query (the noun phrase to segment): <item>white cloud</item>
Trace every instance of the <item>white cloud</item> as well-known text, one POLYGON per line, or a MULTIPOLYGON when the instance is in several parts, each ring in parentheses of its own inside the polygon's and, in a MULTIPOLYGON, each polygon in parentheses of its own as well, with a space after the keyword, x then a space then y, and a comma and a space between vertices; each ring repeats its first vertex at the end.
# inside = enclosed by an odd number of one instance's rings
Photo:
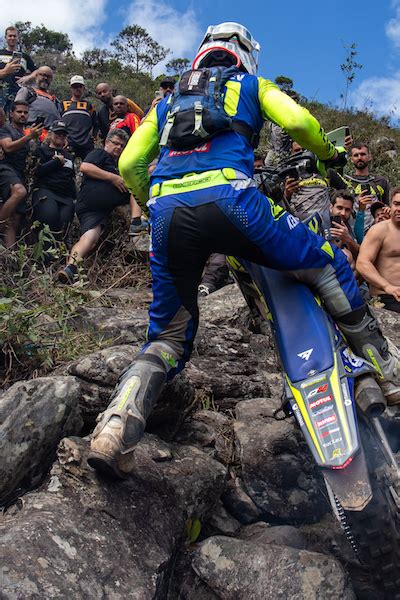
POLYGON ((390 19, 385 28, 386 34, 396 47, 400 48, 400 0, 392 0, 392 6, 395 11, 395 16, 391 19, 390 19))
POLYGON ((17 20, 31 21, 34 26, 44 24, 47 28, 68 33, 73 44, 75 52, 78 54, 88 47, 101 44, 101 26, 106 17, 105 8, 108 0, 61 0, 19 0, 15 6, 13 2, 3 3, 0 13, 0 26, 2 31, 17 20), (16 14, 16 6, 18 10, 16 14))
MULTIPOLYGON (((202 33, 198 26, 198 20, 193 10, 189 8, 184 12, 179 12, 165 2, 150 0, 135 0, 128 8, 127 16, 125 21, 127 25, 137 24, 146 29, 153 39, 163 46, 169 48, 172 54, 169 54, 165 62, 168 62, 172 57, 179 58, 185 57, 190 59, 193 57, 201 38, 202 33)), ((162 71, 163 63, 155 69, 156 73, 162 71)))
MULTIPOLYGON (((400 118, 400 70, 391 77, 372 77, 364 80, 353 90, 349 96, 351 105, 361 110, 366 109, 374 113, 379 116, 390 116, 392 120, 400 118)), ((391 5, 394 11, 394 17, 390 19, 386 25, 385 31, 387 36, 396 49, 400 49, 400 0, 392 0, 391 5)))
POLYGON ((364 80, 350 95, 350 104, 358 109, 371 111, 376 114, 382 116, 389 116, 392 118, 400 118, 400 72, 398 72, 392 77, 375 77, 364 80))

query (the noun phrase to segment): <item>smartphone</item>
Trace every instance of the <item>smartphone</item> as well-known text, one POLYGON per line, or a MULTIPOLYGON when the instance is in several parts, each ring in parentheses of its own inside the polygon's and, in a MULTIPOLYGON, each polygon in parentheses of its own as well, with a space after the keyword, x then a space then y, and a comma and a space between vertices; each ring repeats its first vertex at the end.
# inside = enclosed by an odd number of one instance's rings
POLYGON ((12 56, 12 60, 20 63, 22 58, 22 52, 20 51, 13 51, 12 56))
POLYGON ((330 216, 331 224, 342 224, 342 221, 340 216, 338 215, 336 216, 330 216))
POLYGON ((350 135, 350 128, 347 126, 343 126, 327 133, 327 137, 332 144, 336 146, 344 146, 345 137, 349 135, 350 135))
POLYGON ((370 193, 371 189, 370 191, 370 185, 368 184, 361 184, 361 190, 362 192, 366 192, 370 193))
POLYGON ((33 124, 34 126, 43 125, 45 121, 45 117, 39 116, 35 119, 35 120, 33 124))
POLYGON ((159 99, 164 97, 164 96, 163 92, 162 92, 158 90, 156 90, 154 95, 155 99, 159 99))

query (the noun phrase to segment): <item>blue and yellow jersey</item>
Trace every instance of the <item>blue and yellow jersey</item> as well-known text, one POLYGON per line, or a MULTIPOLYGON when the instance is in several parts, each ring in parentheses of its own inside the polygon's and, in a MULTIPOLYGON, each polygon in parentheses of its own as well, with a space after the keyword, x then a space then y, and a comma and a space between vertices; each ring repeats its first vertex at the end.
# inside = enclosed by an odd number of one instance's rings
MULTIPOLYGON (((225 84, 224 109, 232 119, 246 123, 254 132, 259 133, 265 121, 270 120, 286 130, 291 137, 303 147, 313 152, 322 160, 330 159, 335 154, 335 148, 329 141, 319 123, 309 112, 284 93, 273 83, 263 78, 243 73, 233 75, 225 84)), ((199 173, 213 169, 232 168, 252 177, 254 157, 252 146, 244 136, 234 131, 225 131, 190 151, 177 151, 167 147, 162 147, 158 164, 151 177, 152 183, 179 178, 189 173, 199 173)), ((150 181, 147 172, 147 165, 160 153, 159 140, 166 121, 171 101, 170 96, 163 100, 150 112, 130 139, 119 161, 120 172, 130 190, 142 205, 147 201, 150 181)))

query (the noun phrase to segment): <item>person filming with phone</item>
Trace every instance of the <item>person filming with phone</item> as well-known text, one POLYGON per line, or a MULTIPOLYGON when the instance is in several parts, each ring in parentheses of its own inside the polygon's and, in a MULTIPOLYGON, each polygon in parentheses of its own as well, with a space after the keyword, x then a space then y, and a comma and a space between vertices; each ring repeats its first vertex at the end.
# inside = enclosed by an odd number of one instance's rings
POLYGON ((10 118, 11 122, 0 129, 0 145, 5 157, 0 162, 0 192, 3 203, 0 209, 0 227, 4 235, 4 243, 8 248, 15 243, 21 216, 25 211, 24 201, 27 195, 25 183, 26 177, 26 163, 29 152, 29 146, 31 141, 39 138, 44 128, 40 125, 33 126, 27 134, 25 130, 29 108, 27 102, 15 101, 11 107, 10 118))
POLYGON ((28 54, 19 50, 19 32, 14 26, 6 27, 5 36, 6 47, 0 49, 0 105, 8 114, 13 101, 19 89, 19 85, 24 76, 28 74, 32 74, 36 69, 34 62, 28 54))
POLYGON ((333 243, 344 251, 350 263, 357 258, 359 250, 359 245, 356 240, 355 236, 350 224, 350 219, 353 213, 353 207, 355 200, 354 195, 347 190, 338 190, 332 195, 330 209, 331 227, 330 232, 333 243))

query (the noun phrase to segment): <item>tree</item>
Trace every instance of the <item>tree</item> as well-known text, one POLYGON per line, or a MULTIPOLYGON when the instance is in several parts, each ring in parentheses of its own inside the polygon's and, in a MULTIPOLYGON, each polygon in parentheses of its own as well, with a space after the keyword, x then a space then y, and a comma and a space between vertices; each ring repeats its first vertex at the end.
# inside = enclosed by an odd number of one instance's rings
POLYGON ((99 70, 104 69, 109 62, 112 57, 112 53, 108 50, 99 48, 92 48, 92 49, 84 51, 82 55, 82 61, 87 68, 95 70, 99 70))
POLYGON ((346 80, 346 84, 344 93, 340 95, 343 100, 343 110, 346 110, 347 106, 348 94, 350 86, 353 82, 355 78, 357 69, 361 69, 363 65, 355 61, 355 59, 358 53, 356 49, 358 44, 354 43, 349 45, 343 44, 343 46, 346 51, 346 59, 344 63, 340 65, 341 70, 346 80))
POLYGON ((68 34, 47 29, 44 25, 33 27, 30 21, 25 22, 17 22, 15 26, 19 32, 24 50, 30 54, 36 54, 44 52, 50 52, 56 54, 69 54, 72 50, 72 44, 69 38, 68 34))
POLYGON ((290 91, 292 91, 294 82, 291 78, 282 75, 275 77, 275 82, 280 88, 283 92, 287 93, 290 91))
POLYGON ((152 73, 152 69, 168 55, 169 49, 163 47, 151 37, 145 29, 137 25, 134 25, 125 27, 111 44, 115 49, 114 53, 115 57, 131 67, 135 73, 144 72, 152 73))
POLYGON ((174 75, 181 75, 184 71, 188 70, 191 62, 188 58, 177 58, 169 61, 166 65, 167 73, 174 75))

